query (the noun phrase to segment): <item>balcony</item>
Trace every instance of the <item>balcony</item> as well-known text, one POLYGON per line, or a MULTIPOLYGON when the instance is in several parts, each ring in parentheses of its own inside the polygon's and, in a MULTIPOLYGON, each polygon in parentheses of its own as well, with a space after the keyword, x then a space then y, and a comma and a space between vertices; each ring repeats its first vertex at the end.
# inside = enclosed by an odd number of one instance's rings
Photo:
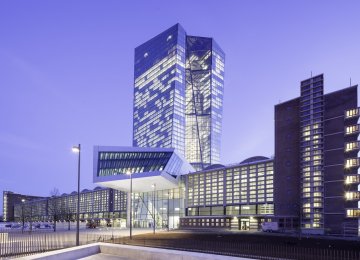
POLYGON ((346 126, 344 132, 346 136, 350 135, 359 134, 360 130, 360 125, 358 124, 354 125, 346 126))
POLYGON ((353 108, 355 109, 346 110, 345 113, 345 119, 347 119, 356 118, 360 116, 360 108, 353 108))
POLYGON ((348 191, 350 192, 345 192, 345 199, 348 201, 360 200, 360 192, 356 191, 348 191))

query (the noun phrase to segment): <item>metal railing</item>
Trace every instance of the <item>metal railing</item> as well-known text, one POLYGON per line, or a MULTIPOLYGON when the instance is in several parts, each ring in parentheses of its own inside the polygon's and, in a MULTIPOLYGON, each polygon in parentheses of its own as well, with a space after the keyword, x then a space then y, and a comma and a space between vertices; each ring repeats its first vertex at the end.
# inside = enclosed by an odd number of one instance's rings
POLYGON ((130 240, 124 237, 120 238, 116 238, 113 242, 121 244, 160 248, 198 252, 231 256, 253 258, 266 260, 285 259, 314 260, 360 260, 360 253, 359 249, 349 250, 344 250, 329 248, 303 247, 289 244, 290 245, 278 244, 247 243, 235 241, 202 240, 182 239, 174 239, 170 240, 164 239, 144 239, 138 238, 130 240))
MULTIPOLYGON (((65 233, 45 233, 19 234, 9 234, 0 236, 0 259, 7 258, 13 258, 45 252, 54 250, 67 248, 76 246, 75 234, 71 233, 65 233)), ((115 238, 119 239, 119 237, 115 237, 112 235, 108 235, 93 233, 89 233, 85 232, 80 234, 80 245, 82 245, 99 242, 112 242, 115 238)))

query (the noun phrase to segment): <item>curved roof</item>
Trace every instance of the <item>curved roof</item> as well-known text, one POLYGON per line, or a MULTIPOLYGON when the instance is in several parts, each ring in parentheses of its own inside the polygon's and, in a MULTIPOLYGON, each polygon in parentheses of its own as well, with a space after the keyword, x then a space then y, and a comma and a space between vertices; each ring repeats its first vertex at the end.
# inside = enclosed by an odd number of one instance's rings
POLYGON ((213 164, 209 166, 204 169, 205 170, 212 170, 222 168, 226 167, 225 166, 221 164, 213 164))
POLYGON ((70 195, 74 195, 78 193, 75 191, 74 191, 70 193, 70 195))
POLYGON ((240 164, 249 163, 255 162, 258 161, 266 160, 270 159, 270 158, 263 156, 254 156, 249 158, 248 158, 244 160, 241 162, 240 163, 240 164))
POLYGON ((104 189, 102 187, 98 186, 94 188, 94 192, 95 190, 99 190, 104 189))

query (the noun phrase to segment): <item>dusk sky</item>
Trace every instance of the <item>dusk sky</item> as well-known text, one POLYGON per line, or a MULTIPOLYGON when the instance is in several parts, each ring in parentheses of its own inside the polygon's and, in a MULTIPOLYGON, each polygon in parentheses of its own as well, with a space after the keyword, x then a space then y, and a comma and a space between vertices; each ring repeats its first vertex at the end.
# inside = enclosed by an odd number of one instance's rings
MULTIPOLYGON (((325 94, 350 86, 350 76, 354 85, 360 83, 360 1, 212 1, 206 0, 194 1, 94 1, 2 0, 0 5, 0 192, 7 190, 26 194, 48 196, 55 186, 62 193, 69 193, 77 189, 77 155, 71 152, 71 146, 82 143, 81 170, 81 189, 95 187, 92 182, 93 168, 93 145, 128 146, 132 145, 132 116, 134 48, 175 24, 179 22, 189 35, 213 37, 226 53, 222 146, 222 164, 236 163, 255 155, 273 156, 274 152, 274 105, 299 96, 300 81, 313 75, 325 73, 325 94)), ((2 197, 0 204, 2 213, 2 197)))

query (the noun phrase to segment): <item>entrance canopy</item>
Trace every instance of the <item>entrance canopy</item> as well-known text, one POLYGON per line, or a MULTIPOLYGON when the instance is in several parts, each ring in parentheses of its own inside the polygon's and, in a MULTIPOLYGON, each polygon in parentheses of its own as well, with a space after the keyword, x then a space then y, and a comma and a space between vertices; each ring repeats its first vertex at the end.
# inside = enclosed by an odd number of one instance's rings
POLYGON ((184 160, 173 148, 151 148, 129 147, 95 146, 94 149, 94 169, 93 180, 96 184, 114 189, 126 191, 130 191, 130 173, 132 180, 132 187, 134 192, 147 192, 155 189, 159 190, 176 188, 178 185, 179 176, 194 171, 191 165, 184 160))

